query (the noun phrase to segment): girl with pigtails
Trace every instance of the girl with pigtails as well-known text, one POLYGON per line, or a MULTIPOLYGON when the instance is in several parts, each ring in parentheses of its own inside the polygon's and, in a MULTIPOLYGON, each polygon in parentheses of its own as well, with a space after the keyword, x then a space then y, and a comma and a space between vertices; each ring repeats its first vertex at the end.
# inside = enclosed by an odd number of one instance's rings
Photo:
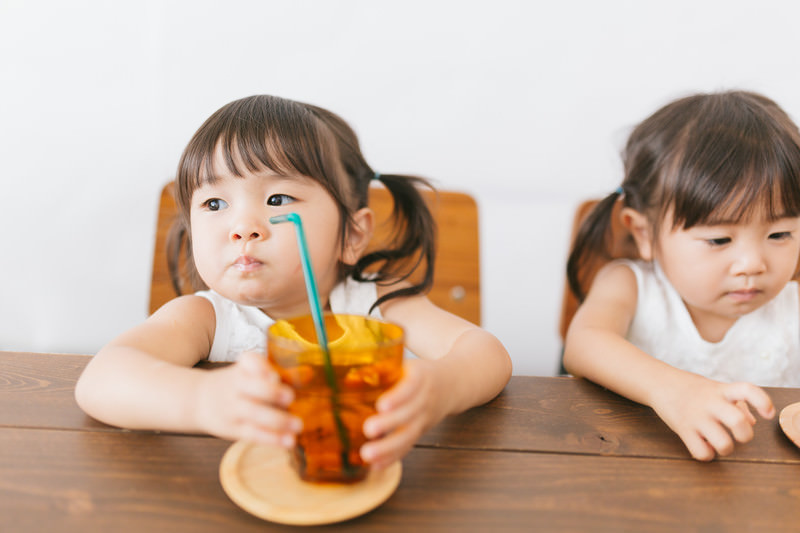
MULTIPOLYGON (((269 218, 293 211, 302 217, 321 300, 325 310, 384 318, 404 327, 406 348, 418 357, 405 359, 403 378, 377 401, 378 413, 367 419, 363 429, 370 441, 359 450, 365 461, 380 469, 404 456, 421 434, 447 416, 490 400, 503 389, 511 374, 510 358, 501 343, 488 332, 433 305, 424 294, 431 287, 435 254, 435 230, 432 217, 417 188, 428 183, 417 177, 378 174, 365 162, 355 133, 340 117, 320 107, 262 94, 231 102, 210 116, 191 139, 180 160, 176 181, 176 198, 181 214, 174 236, 184 240, 189 251, 188 271, 198 292, 170 300, 143 323, 118 336, 99 351, 86 368, 76 387, 76 400, 88 414, 104 422, 126 428, 208 433, 219 437, 292 447, 301 422, 286 411, 294 393, 278 377, 264 356, 266 327, 276 320, 310 313, 299 254, 292 224, 270 225, 269 218), (365 254, 373 233, 374 217, 367 204, 368 188, 377 179, 393 194, 399 234, 383 247, 365 254), (426 272, 419 284, 405 281, 417 260, 424 261, 426 272), (235 362, 226 367, 209 371, 191 368, 202 360, 235 362)), ((177 262, 172 260, 173 279, 178 279, 177 262)))
POLYGON ((800 134, 796 125, 775 102, 757 93, 737 91, 689 96, 666 105, 633 129, 623 155, 625 176, 619 189, 600 202, 579 230, 568 263, 568 279, 581 304, 569 328, 565 343, 564 366, 572 375, 583 376, 626 397, 649 406, 675 431, 695 459, 706 460, 731 453, 736 443, 751 441, 756 420, 750 408, 766 418, 774 417, 774 406, 762 386, 800 386, 800 310, 796 275, 800 253, 800 134), (613 260, 598 272, 587 294, 582 294, 583 265, 607 254, 609 227, 615 211, 635 243, 638 260, 613 260))

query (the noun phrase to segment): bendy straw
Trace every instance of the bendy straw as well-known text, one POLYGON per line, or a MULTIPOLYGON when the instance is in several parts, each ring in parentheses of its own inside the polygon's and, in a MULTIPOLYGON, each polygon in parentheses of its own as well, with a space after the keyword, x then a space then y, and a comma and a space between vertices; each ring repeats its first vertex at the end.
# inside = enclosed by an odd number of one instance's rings
MULTIPOLYGON (((301 217, 294 212, 283 215, 274 216, 269 219, 270 223, 275 224, 286 222, 292 222, 295 227, 307 294, 318 342, 324 353, 326 361, 326 366, 330 361, 330 356, 328 346, 328 341, 321 304, 313 271, 311 265, 310 256, 301 217)), ((333 385, 335 388, 335 379, 333 385)))

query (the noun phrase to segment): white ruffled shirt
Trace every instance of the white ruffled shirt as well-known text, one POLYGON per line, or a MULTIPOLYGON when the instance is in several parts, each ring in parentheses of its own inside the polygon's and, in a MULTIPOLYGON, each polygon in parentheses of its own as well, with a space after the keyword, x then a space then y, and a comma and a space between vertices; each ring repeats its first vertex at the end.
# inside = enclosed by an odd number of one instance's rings
MULTIPOLYGON (((266 351, 266 328, 276 321, 256 307, 237 304, 213 291, 209 290, 194 293, 209 300, 213 305, 216 317, 216 325, 214 339, 207 361, 216 362, 234 362, 243 351, 251 350, 262 352, 266 351)), ((330 305, 332 312, 367 315, 370 307, 377 300, 377 290, 374 282, 358 282, 349 278, 333 288, 330 297, 330 305)), ((382 319, 380 311, 377 307, 369 316, 382 319)))
POLYGON ((723 382, 746 381, 762 386, 800 387, 800 308, 797 282, 792 281, 773 299, 754 311, 739 318, 719 342, 708 342, 700 336, 683 301, 657 264, 640 261, 617 260, 632 270, 636 276, 638 291, 637 309, 627 335, 629 341, 647 353, 673 366, 723 382))

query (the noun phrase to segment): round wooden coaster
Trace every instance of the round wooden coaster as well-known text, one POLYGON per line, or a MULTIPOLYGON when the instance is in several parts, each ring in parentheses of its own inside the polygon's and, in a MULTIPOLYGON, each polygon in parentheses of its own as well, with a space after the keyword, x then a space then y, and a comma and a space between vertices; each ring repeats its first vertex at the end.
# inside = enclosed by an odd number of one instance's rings
POLYGON ((402 467, 399 461, 380 472, 370 472, 365 480, 351 485, 339 484, 316 484, 303 481, 298 477, 289 462, 289 453, 285 449, 240 441, 233 444, 225 453, 220 463, 220 479, 223 489, 232 501, 251 514, 273 522, 292 525, 317 525, 337 522, 356 517, 373 509, 388 499, 397 487, 401 479, 402 467))
POLYGON ((796 446, 800 447, 800 402, 788 405, 781 410, 779 417, 779 423, 783 431, 796 446))

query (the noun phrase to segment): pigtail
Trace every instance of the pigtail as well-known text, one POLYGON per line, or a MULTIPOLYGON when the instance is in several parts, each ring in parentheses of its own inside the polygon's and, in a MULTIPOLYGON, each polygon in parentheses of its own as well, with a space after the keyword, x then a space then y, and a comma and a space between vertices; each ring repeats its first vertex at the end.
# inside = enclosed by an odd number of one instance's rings
POLYGON ((191 244, 188 233, 187 225, 181 217, 176 217, 168 231, 166 242, 166 256, 171 285, 178 296, 190 293, 208 288, 199 276, 192 258, 191 244))
POLYGON ((166 243, 167 263, 171 284, 177 295, 182 295, 182 278, 180 268, 180 260, 181 250, 184 246, 186 239, 186 227, 180 220, 176 219, 171 226, 168 233, 166 243))
POLYGON ((408 279, 422 265, 424 269, 420 280, 410 286, 390 292, 377 299, 370 308, 370 312, 381 304, 392 298, 422 294, 429 291, 433 283, 436 243, 436 226, 434 218, 418 187, 433 188, 428 181, 422 178, 411 176, 376 174, 375 178, 382 182, 391 194, 394 201, 392 220, 394 230, 387 246, 369 252, 360 258, 353 268, 350 276, 357 281, 370 281, 390 283, 408 279))
POLYGON ((612 230, 612 218, 616 202, 623 193, 618 189, 602 200, 595 206, 581 224, 576 234, 567 264, 567 278, 570 289, 579 302, 583 301, 586 295, 582 289, 591 282, 590 278, 596 271, 597 261, 610 261, 609 242, 612 230))

